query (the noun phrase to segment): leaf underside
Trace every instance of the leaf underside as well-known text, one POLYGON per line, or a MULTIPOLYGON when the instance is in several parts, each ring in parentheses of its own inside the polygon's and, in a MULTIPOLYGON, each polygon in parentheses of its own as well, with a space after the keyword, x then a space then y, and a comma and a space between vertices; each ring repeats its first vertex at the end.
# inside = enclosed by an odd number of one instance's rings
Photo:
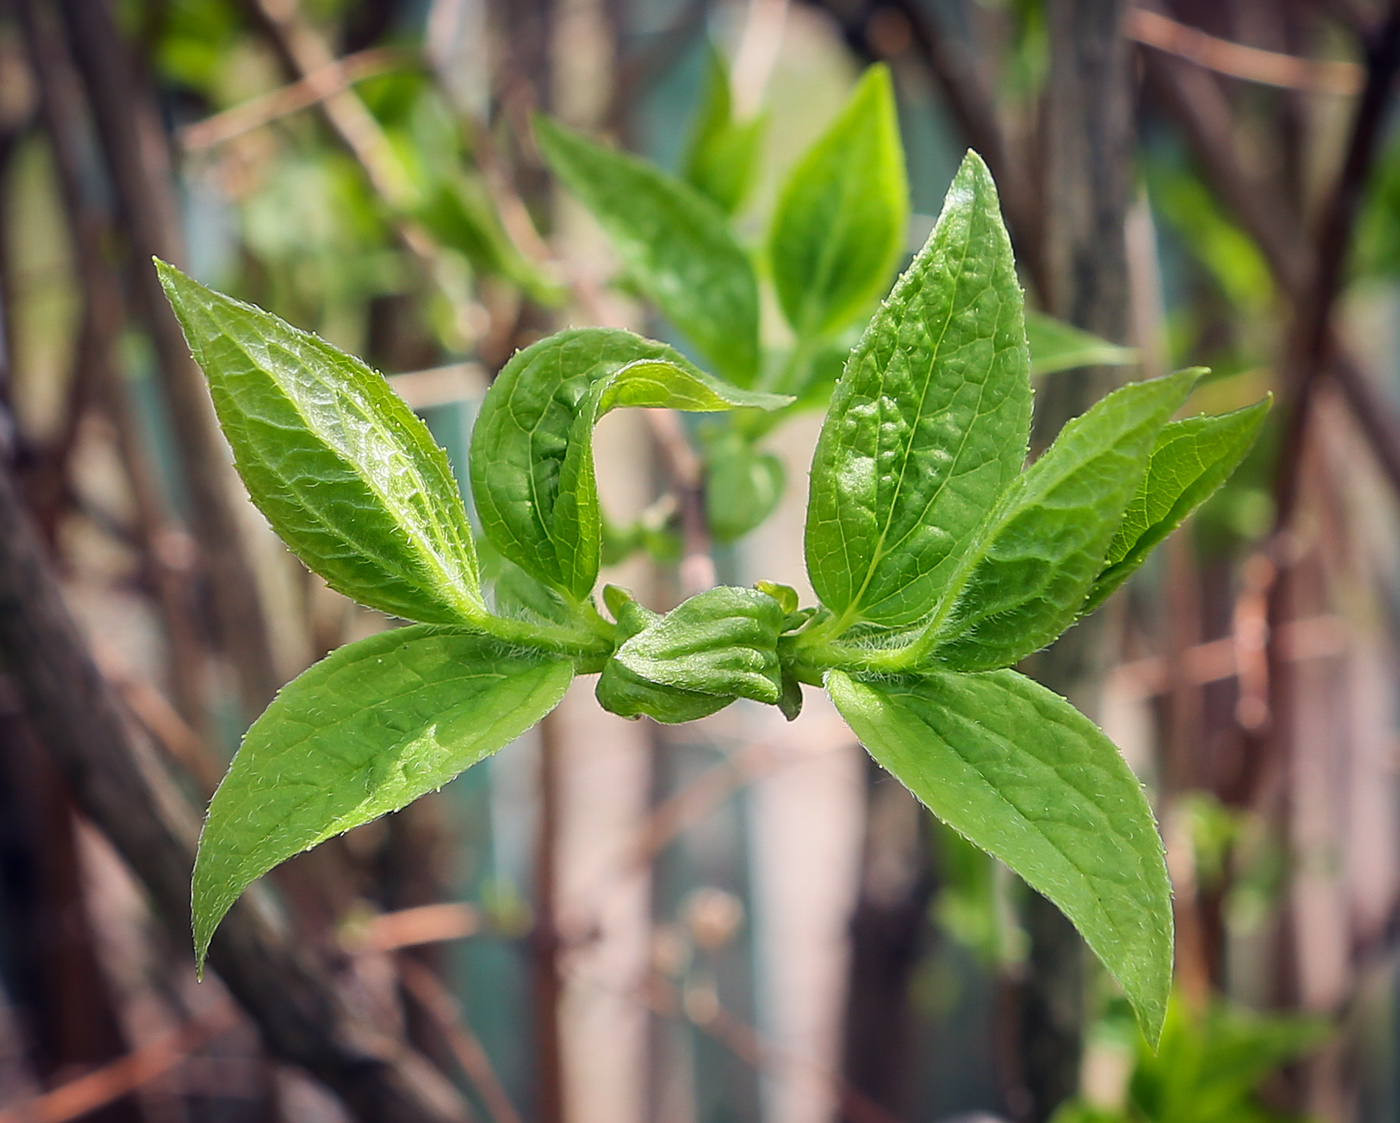
POLYGON ((284 860, 346 830, 403 807, 509 743, 536 723, 558 703, 574 674, 570 661, 509 649, 484 636, 456 628, 422 625, 386 631, 336 650, 285 687, 251 728, 212 800, 201 837, 193 878, 194 933, 198 958, 202 961, 218 922, 250 883, 284 860))
POLYGON ((830 673, 827 686, 835 705, 873 756, 948 825, 1007 865, 1066 914, 1126 993, 1150 1042, 1160 1035, 1171 983, 1173 925, 1170 892, 1162 845, 1141 786, 1106 735, 1062 698, 1012 670, 972 674, 938 672, 897 682, 860 682, 841 672, 830 673))
POLYGON ((1229 478, 1257 439, 1271 405, 1271 397, 1224 415, 1189 418, 1166 425, 1158 436, 1144 480, 1125 510, 1124 517, 1105 556, 1105 565, 1086 597, 1081 613, 1091 612, 1125 581, 1157 546, 1229 478))

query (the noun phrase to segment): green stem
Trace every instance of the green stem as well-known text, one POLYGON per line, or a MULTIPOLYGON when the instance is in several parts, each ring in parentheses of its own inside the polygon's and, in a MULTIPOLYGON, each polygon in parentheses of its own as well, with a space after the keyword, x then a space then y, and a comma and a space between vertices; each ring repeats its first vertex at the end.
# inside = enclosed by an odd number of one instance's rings
POLYGON ((580 606, 581 615, 590 630, 584 631, 553 624, 542 623, 487 614, 475 616, 469 621, 472 625, 502 641, 573 659, 579 673, 592 673, 600 670, 615 647, 614 626, 602 618, 592 606, 580 606))

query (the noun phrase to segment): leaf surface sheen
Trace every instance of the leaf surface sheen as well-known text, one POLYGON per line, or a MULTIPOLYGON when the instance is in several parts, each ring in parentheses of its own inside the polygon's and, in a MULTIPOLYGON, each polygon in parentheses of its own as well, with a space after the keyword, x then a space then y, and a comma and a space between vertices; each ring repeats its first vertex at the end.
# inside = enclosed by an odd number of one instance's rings
POLYGON ((837 708, 873 756, 945 823, 1002 861, 1064 912, 1127 994, 1150 1042, 1159 1036, 1171 986, 1173 945, 1170 889, 1162 845, 1141 786, 1107 736, 1064 699, 1012 670, 973 674, 938 672, 894 682, 861 682, 834 670, 826 683, 837 708))
POLYGON ((1148 554, 1226 481, 1254 445, 1272 402, 1270 397, 1250 406, 1221 415, 1189 418, 1167 424, 1157 438, 1145 478, 1124 512, 1124 517, 1107 551, 1104 569, 1095 580, 1080 611, 1082 615, 1094 610, 1144 562, 1148 554))
POLYGON ((536 118, 536 135, 550 167, 606 229, 633 280, 659 309, 726 378, 741 386, 751 385, 759 369, 759 310, 757 282, 751 261, 731 236, 722 210, 688 184, 631 155, 593 143, 545 118, 536 118))
POLYGON ((598 571, 602 534, 592 454, 592 429, 599 417, 610 409, 629 406, 711 411, 747 406, 775 409, 791 399, 739 389, 709 377, 670 347, 618 329, 586 328, 562 331, 519 352, 506 364, 485 398, 473 432, 470 453, 472 491, 483 530, 501 553, 532 575, 581 601, 591 591, 598 571))
POLYGON ((773 278, 785 317, 800 338, 818 338, 843 326, 881 295, 903 251, 908 220, 908 195, 903 153, 890 74, 886 65, 869 67, 834 123, 797 164, 783 189, 772 224, 769 251, 773 278))
POLYGON ((207 377, 221 426, 234 450, 235 462, 252 498, 286 544, 334 588, 361 603, 407 619, 436 623, 467 622, 484 614, 471 531, 459 489, 446 458, 426 428, 380 376, 357 359, 255 307, 210 290, 162 262, 156 262, 160 277, 195 357, 207 377))
POLYGON ((1053 641, 1076 619, 1128 503, 1144 476, 1157 434, 1190 393, 1200 373, 1194 370, 1122 387, 1067 424, 1050 447, 1007 491, 980 531, 948 596, 958 599, 939 630, 934 658, 957 670, 987 670, 1010 665, 1053 641))
POLYGON ((1022 297, 991 177, 979 156, 970 152, 955 177, 940 217, 925 246, 872 319, 837 384, 813 459, 806 536, 806 559, 813 586, 824 604, 847 624, 860 619, 893 626, 913 624, 928 614, 988 509, 1022 469, 1029 440, 1031 393, 1022 297))
POLYGON ((557 705, 572 678, 572 664, 564 659, 508 648, 487 637, 458 628, 422 625, 386 631, 336 650, 285 687, 247 733, 229 771, 214 796, 201 837, 192 884, 196 949, 201 962, 218 921, 252 881, 288 858, 346 830, 403 807, 515 739, 557 705))

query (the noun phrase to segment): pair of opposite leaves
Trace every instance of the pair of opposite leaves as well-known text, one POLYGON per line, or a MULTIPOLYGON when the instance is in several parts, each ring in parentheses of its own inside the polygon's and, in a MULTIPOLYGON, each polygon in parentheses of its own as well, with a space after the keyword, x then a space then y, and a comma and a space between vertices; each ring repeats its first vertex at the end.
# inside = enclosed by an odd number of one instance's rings
MULTIPOLYGON (((816 621, 828 643, 786 648, 794 670, 820 680, 869 750, 950 825, 1004 861, 1066 912, 1129 995, 1150 1038, 1159 1030, 1170 983, 1172 917, 1160 843, 1140 787, 1103 733, 1059 697, 1005 667, 1049 641, 1122 582, 1156 543, 1222 482, 1252 443, 1267 404, 1224 416, 1167 423, 1195 383, 1192 373, 1123 388, 1067 427, 1050 451, 1023 473, 1031 398, 1021 295, 990 175, 970 153, 927 244, 872 321, 841 377, 813 462, 807 533, 808 570, 824 607, 816 621)), ((606 409, 627 404, 709 410, 783 402, 714 381, 665 346, 603 329, 564 332, 515 355, 492 388, 473 434, 471 479, 484 533, 500 553, 550 593, 555 610, 529 620, 491 615, 481 594, 470 527, 446 459, 404 404, 362 363, 258 310, 221 296, 162 266, 162 279, 203 369, 248 489, 283 539, 334 587, 368 605, 427 624, 390 631, 337 651, 292 682, 253 726, 211 805, 193 880, 196 946, 202 958, 218 921, 248 884, 281 860, 429 792, 528 729, 557 703, 575 672, 607 669, 621 640, 589 603, 598 568, 598 515, 591 454, 591 426, 606 409)), ((677 658, 668 685, 681 688, 698 685, 677 658)))

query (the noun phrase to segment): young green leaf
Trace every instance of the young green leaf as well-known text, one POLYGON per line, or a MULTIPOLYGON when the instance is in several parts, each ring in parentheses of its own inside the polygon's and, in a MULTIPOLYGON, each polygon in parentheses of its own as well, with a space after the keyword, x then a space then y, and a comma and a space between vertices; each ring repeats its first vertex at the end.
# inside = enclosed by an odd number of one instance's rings
POLYGON ((1088 366, 1115 366, 1128 365, 1139 361, 1136 349, 1113 344, 1081 329, 1042 313, 1027 311, 1026 326, 1031 358, 1032 375, 1045 375, 1088 366))
POLYGON ((1103 569, 1095 579, 1080 611, 1082 615, 1094 610, 1140 566, 1148 554, 1227 480, 1254 444, 1271 404, 1271 396, 1253 405, 1223 415, 1197 417, 1167 424, 1158 436, 1144 480, 1129 505, 1105 556, 1103 569))
MULTIPOLYGON (((722 695, 661 685, 631 671, 614 657, 606 660, 594 693, 603 709, 627 718, 636 718, 644 714, 663 724, 678 724, 700 719, 722 709, 734 700, 735 695, 722 695)), ((661 616, 639 604, 625 591, 613 586, 605 586, 605 599, 617 622, 619 639, 626 641, 661 620, 661 616)))
POLYGON ((759 450, 731 427, 725 427, 705 442, 705 504, 710 531, 716 541, 727 543, 739 539, 763 522, 782 498, 785 476, 783 465, 774 455, 759 450))
POLYGON ((160 261, 155 265, 196 360, 206 373, 220 422, 250 495, 284 542, 333 588, 364 604, 407 619, 438 623, 468 622, 484 616, 471 531, 458 487, 446 458, 425 427, 381 377, 357 359, 259 309, 214 292, 160 261))
POLYGON ((806 560, 815 591, 844 625, 862 618, 882 624, 911 624, 928 615, 985 513, 1022 469, 1029 436, 1031 393, 1022 297, 991 177, 979 156, 969 153, 955 178, 931 237, 870 323, 836 387, 813 460, 806 532, 806 560))
POLYGON ((456 628, 417 626, 387 631, 338 649, 285 687, 251 728, 211 803, 196 859, 193 883, 194 930, 197 956, 202 961, 217 923, 251 882, 284 860, 327 839, 403 806, 444 783, 522 734, 557 704, 574 674, 569 661, 508 648, 484 636, 456 628))
POLYGON ((1162 846, 1141 787, 1108 737, 1062 698, 1015 672, 1005 670, 979 674, 936 673, 895 682, 867 684, 834 670, 826 683, 835 705, 870 752, 944 822, 1007 865, 1066 914, 1126 993, 1150 1042, 1158 1040, 1172 979, 1173 925, 1169 885, 1162 846))
POLYGON ((725 377, 742 387, 753 383, 759 364, 757 283, 750 260, 730 234, 722 211, 689 185, 632 156, 593 143, 544 118, 536 118, 536 133, 541 149, 554 172, 596 217, 613 241, 634 283, 725 377))
POLYGON ((712 46, 708 52, 708 77, 703 104, 693 127, 682 165, 682 174, 685 181, 709 198, 726 214, 734 214, 743 202, 751 186, 765 121, 761 115, 744 122, 734 121, 728 74, 721 56, 712 46))
POLYGON ((474 428, 469 456, 472 491, 484 533, 502 554, 534 576, 580 601, 590 593, 597 574, 601 545, 601 529, 592 459, 592 429, 598 418, 612 408, 627 406, 665 407, 695 411, 725 410, 739 406, 780 407, 790 399, 731 387, 704 374, 672 348, 618 329, 591 328, 563 331, 515 354, 502 370, 486 396, 474 428))
POLYGON ((783 690, 776 643, 787 615, 779 601, 755 589, 720 587, 695 595, 623 643, 614 655, 617 663, 640 678, 664 686, 715 695, 743 697, 776 705, 783 690))
POLYGON ((524 255, 504 229, 495 203, 481 178, 458 170, 449 177, 435 183, 415 211, 416 216, 428 229, 439 243, 463 254, 477 271, 506 278, 538 303, 554 307, 562 302, 565 292, 557 282, 545 275, 538 265, 524 255))
POLYGON ((945 594, 944 604, 932 623, 935 659, 958 670, 984 670, 1008 666, 1057 638, 1077 617, 1129 501, 1146 473, 1153 444, 1165 423, 1191 392, 1200 372, 1192 369, 1169 377, 1124 386, 1066 425, 1052 446, 1008 490, 984 524, 945 594))
POLYGON ((880 297, 903 251, 908 219, 908 192, 890 72, 883 64, 868 69, 837 119, 796 166, 781 193, 770 234, 769 255, 773 278, 783 312, 799 337, 811 340, 838 329, 880 297))

